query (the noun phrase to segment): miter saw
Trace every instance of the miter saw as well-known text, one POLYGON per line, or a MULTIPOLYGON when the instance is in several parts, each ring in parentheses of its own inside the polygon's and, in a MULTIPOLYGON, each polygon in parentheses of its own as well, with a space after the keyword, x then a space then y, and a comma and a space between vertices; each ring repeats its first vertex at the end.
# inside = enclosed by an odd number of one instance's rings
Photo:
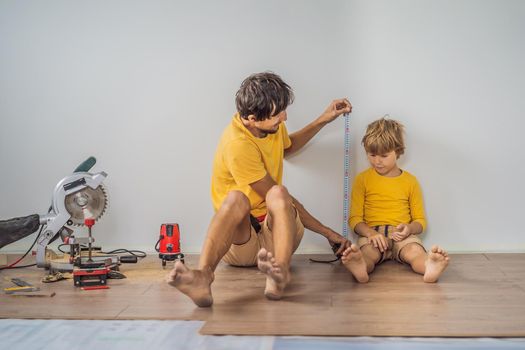
MULTIPOLYGON (((88 172, 96 162, 95 157, 90 157, 75 169, 74 173, 62 179, 55 187, 52 198, 52 204, 47 214, 42 215, 36 214, 8 220, 0 221, 0 248, 8 244, 18 240, 36 231, 42 225, 41 232, 36 241, 37 246, 36 253, 36 263, 38 267, 49 268, 53 270, 72 271, 75 256, 71 255, 59 259, 50 249, 47 249, 47 245, 60 237, 65 243, 70 245, 72 252, 74 247, 85 242, 89 243, 90 253, 89 257, 91 261, 91 245, 93 241, 91 234, 87 241, 81 238, 75 238, 73 229, 67 226, 84 226, 86 222, 90 223, 89 229, 105 212, 108 202, 107 194, 102 184, 108 174, 103 172, 92 174, 88 172)), ((78 258, 82 258, 81 249, 78 248, 78 258)), ((113 260, 109 263, 119 263, 113 260)), ((107 255, 101 259, 107 259, 107 255)), ((108 259, 116 259, 112 257, 108 259)))

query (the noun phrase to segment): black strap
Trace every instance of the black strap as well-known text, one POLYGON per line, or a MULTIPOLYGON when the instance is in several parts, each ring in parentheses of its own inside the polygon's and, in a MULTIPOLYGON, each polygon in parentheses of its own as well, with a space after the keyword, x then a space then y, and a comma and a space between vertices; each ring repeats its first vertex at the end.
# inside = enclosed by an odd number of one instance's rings
MULTIPOLYGON (((336 259, 330 260, 318 260, 310 258, 308 259, 312 262, 321 263, 330 263, 338 261, 341 257, 341 254, 337 254, 339 255, 336 255, 336 259)), ((340 243, 337 243, 331 246, 331 248, 335 255, 337 251, 340 247, 340 243)))
MULTIPOLYGON (((384 233, 385 237, 388 237, 389 227, 390 226, 392 225, 383 225, 385 226, 385 230, 384 233)), ((374 225, 374 230, 378 232, 379 234, 379 231, 380 225, 376 225, 375 227, 374 225)))
POLYGON ((251 225, 254 229, 256 233, 259 233, 261 229, 261 226, 258 220, 254 216, 250 214, 250 219, 251 225))
POLYGON ((334 259, 332 260, 318 260, 310 258, 308 259, 312 262, 319 263, 330 263, 335 262, 339 260, 340 260, 341 257, 339 256, 334 259))

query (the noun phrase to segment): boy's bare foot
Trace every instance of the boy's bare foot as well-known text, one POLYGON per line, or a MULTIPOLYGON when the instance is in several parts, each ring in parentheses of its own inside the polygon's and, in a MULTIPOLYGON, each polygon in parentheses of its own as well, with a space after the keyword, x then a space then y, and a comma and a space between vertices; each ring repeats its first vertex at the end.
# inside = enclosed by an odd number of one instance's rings
POLYGON ((283 268, 276 263, 276 261, 271 252, 265 251, 267 249, 261 248, 257 256, 257 265, 260 271, 266 274, 266 285, 264 294, 269 299, 274 300, 278 300, 282 297, 284 290, 290 279, 288 268, 283 268))
POLYGON ((341 259, 343 264, 352 274, 357 281, 361 283, 365 283, 369 281, 369 276, 367 270, 367 266, 362 254, 359 248, 354 244, 353 244, 343 252, 341 259))
POLYGON ((190 297, 197 306, 202 307, 208 307, 212 305, 213 299, 210 286, 214 279, 214 273, 210 270, 191 270, 180 261, 176 261, 173 269, 166 277, 166 281, 171 285, 175 287, 183 293, 190 297))
POLYGON ((424 282, 432 283, 436 282, 447 266, 449 261, 448 253, 440 247, 436 245, 431 249, 425 262, 426 269, 423 278, 424 282))

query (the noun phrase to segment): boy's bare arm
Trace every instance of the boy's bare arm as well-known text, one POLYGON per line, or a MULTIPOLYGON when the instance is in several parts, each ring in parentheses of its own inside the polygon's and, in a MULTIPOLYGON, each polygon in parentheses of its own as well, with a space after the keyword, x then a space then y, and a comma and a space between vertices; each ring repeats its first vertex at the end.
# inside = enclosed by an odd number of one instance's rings
POLYGON ((369 238, 374 235, 377 234, 377 231, 376 231, 370 227, 364 222, 359 222, 354 228, 354 232, 360 236, 369 238))
POLYGON ((392 235, 392 239, 395 241, 401 241, 408 237, 408 236, 422 233, 423 229, 423 226, 418 222, 415 221, 408 224, 403 223, 398 225, 395 229, 393 234, 392 235))

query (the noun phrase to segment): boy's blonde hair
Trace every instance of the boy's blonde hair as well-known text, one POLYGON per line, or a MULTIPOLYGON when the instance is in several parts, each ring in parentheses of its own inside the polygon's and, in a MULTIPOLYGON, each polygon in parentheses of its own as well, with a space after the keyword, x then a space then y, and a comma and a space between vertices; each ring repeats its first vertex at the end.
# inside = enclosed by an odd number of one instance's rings
POLYGON ((385 154, 395 150, 397 157, 403 154, 405 149, 404 138, 404 127, 400 122, 393 120, 383 118, 375 121, 368 125, 366 132, 362 140, 362 143, 367 153, 376 154, 385 154))

